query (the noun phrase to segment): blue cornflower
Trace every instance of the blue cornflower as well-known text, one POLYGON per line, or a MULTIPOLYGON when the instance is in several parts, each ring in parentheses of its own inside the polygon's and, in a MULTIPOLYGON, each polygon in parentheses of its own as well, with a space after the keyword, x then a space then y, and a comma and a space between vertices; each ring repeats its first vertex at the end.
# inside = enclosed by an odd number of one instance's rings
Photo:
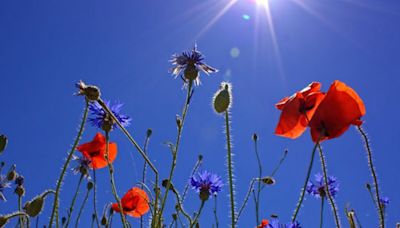
POLYGON ((6 177, 7 176, 1 175, 0 176, 0 200, 6 201, 6 199, 3 193, 3 192, 5 188, 9 188, 11 186, 9 182, 6 177))
POLYGON ((389 204, 390 201, 388 197, 380 197, 380 200, 379 200, 382 206, 385 207, 389 204))
POLYGON ((77 175, 75 174, 81 173, 85 178, 90 179, 89 171, 91 168, 90 163, 91 165, 91 160, 87 159, 85 156, 81 156, 81 157, 73 155, 73 157, 72 159, 78 163, 77 166, 72 169, 74 174, 77 175))
MULTIPOLYGON (((91 122, 92 125, 97 127, 103 129, 104 126, 109 124, 111 120, 111 122, 113 127, 116 127, 116 123, 113 122, 107 113, 97 102, 94 102, 89 104, 89 108, 93 117, 88 118, 89 122, 91 122)), ((118 102, 110 106, 110 102, 106 101, 105 103, 110 109, 122 125, 122 126, 126 127, 130 125, 131 118, 128 116, 124 115, 120 113, 122 108, 123 104, 118 102)))
POLYGON ((190 183, 193 189, 195 189, 199 194, 200 192, 200 198, 203 200, 207 200, 210 194, 217 195, 222 189, 223 183, 220 177, 217 175, 207 171, 198 172, 197 177, 193 175, 190 179, 190 183))
POLYGON ((301 228, 300 223, 296 221, 285 224, 280 223, 278 219, 272 219, 271 221, 270 219, 268 226, 266 227, 271 228, 301 228))
MULTIPOLYGON (((315 173, 315 179, 316 183, 314 184, 313 182, 309 181, 307 185, 306 189, 309 194, 314 196, 317 198, 321 198, 326 196, 324 178, 323 180, 323 176, 321 173, 317 173, 316 175, 315 173)), ((330 193, 332 197, 335 197, 339 189, 339 185, 337 181, 337 178, 329 175, 328 180, 328 188, 330 193)))
POLYGON ((200 85, 199 75, 199 71, 201 71, 208 75, 208 74, 218 72, 218 70, 210 66, 203 62, 204 58, 202 54, 197 49, 197 45, 190 51, 184 52, 180 54, 174 54, 170 61, 174 66, 171 70, 172 74, 176 77, 181 76, 185 83, 185 85, 188 81, 193 80, 195 85, 200 85), (182 73, 183 70, 183 75, 182 73))

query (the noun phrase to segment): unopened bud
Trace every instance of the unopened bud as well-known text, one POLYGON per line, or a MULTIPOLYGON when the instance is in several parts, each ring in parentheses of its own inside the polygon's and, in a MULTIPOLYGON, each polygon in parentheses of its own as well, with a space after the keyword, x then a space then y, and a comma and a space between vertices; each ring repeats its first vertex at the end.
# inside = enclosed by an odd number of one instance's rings
POLYGON ((169 189, 169 190, 173 190, 174 188, 173 184, 167 179, 164 179, 162 182, 162 186, 165 188, 167 188, 169 184, 169 189))
POLYGON ((213 98, 213 105, 215 112, 217 112, 219 114, 229 110, 231 106, 232 102, 231 89, 231 84, 230 84, 226 82, 222 82, 220 88, 215 94, 213 98))
POLYGON ((4 151, 7 145, 8 140, 6 136, 4 135, 0 135, 0 154, 4 151))
POLYGON ((177 215, 178 214, 174 213, 172 215, 173 220, 176 221, 177 219, 177 215))
POLYGON ((35 217, 38 215, 39 215, 43 208, 44 202, 44 198, 41 196, 37 196, 37 197, 30 201, 26 203, 24 207, 24 211, 31 217, 35 217))
POLYGON ((152 129, 148 128, 150 129, 147 129, 146 136, 149 137, 152 135, 152 129))
POLYGON ((371 190, 371 185, 368 183, 366 183, 366 188, 369 190, 371 190))
POLYGON ((106 217, 107 216, 103 215, 101 221, 101 225, 106 226, 107 226, 108 222, 106 217))
POLYGON ((87 183, 87 190, 91 190, 94 186, 94 183, 90 181, 87 183))
POLYGON ((15 190, 15 194, 16 194, 20 197, 24 196, 25 192, 25 190, 23 186, 21 185, 19 186, 17 186, 15 190))
POLYGON ((79 90, 77 94, 78 95, 83 95, 90 101, 96 101, 100 98, 101 94, 99 88, 93 85, 86 85, 83 81, 79 81, 76 85, 76 86, 79 90))
POLYGON ((15 170, 16 166, 14 165, 13 165, 10 170, 7 174, 7 180, 10 181, 14 181, 16 179, 17 175, 17 174, 15 170))
POLYGON ((62 217, 62 221, 61 219, 62 225, 64 225, 66 223, 67 219, 66 217, 62 217))
POLYGON ((0 227, 4 227, 7 223, 9 218, 5 216, 1 216, 0 219, 0 227))
POLYGON ((258 140, 258 136, 255 132, 252 137, 253 141, 257 141, 258 140))
POLYGON ((198 156, 198 160, 201 161, 203 160, 203 155, 199 154, 198 156))
POLYGON ((15 182, 16 185, 21 186, 24 184, 24 177, 22 175, 18 175, 18 177, 16 177, 15 182))
POLYGON ((271 185, 275 184, 275 179, 273 177, 267 176, 262 178, 261 179, 261 180, 264 184, 271 185))
POLYGON ((176 123, 178 128, 181 128, 182 126, 182 118, 178 115, 176 115, 176 123))

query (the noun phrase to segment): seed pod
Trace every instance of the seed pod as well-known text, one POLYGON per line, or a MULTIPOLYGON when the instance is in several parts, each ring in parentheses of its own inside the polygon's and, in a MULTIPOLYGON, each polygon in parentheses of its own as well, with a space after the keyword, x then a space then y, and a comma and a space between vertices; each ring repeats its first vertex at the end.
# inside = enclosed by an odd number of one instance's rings
POLYGON ((185 80, 186 79, 193 81, 196 80, 199 75, 199 72, 194 65, 195 64, 190 64, 185 68, 184 73, 185 80))
POLYGON ((77 94, 78 95, 83 95, 90 101, 96 101, 100 98, 101 94, 99 88, 93 85, 86 85, 83 81, 79 81, 76 85, 76 86, 79 90, 77 94))
POLYGON ((7 223, 9 218, 5 216, 1 216, 0 219, 0 227, 4 227, 7 223))
POLYGON ((44 204, 44 197, 40 195, 41 196, 38 196, 31 201, 27 202, 24 207, 24 211, 31 217, 35 217, 40 214, 41 210, 42 211, 44 204))
POLYGON ((232 103, 231 88, 231 84, 230 84, 226 82, 222 82, 220 88, 215 94, 213 98, 213 105, 215 112, 217 112, 219 114, 224 112, 230 109, 232 103))
POLYGON ((262 178, 261 177, 261 181, 265 184, 268 185, 272 185, 276 183, 274 182, 276 182, 274 178, 269 176, 267 176, 262 178))

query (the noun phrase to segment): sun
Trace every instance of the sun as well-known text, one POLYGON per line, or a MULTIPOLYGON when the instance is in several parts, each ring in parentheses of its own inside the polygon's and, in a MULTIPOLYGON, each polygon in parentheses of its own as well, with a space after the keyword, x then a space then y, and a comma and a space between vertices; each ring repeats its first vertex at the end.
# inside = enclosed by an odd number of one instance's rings
POLYGON ((267 2, 270 0, 255 0, 256 4, 264 6, 268 6, 269 3, 267 2))

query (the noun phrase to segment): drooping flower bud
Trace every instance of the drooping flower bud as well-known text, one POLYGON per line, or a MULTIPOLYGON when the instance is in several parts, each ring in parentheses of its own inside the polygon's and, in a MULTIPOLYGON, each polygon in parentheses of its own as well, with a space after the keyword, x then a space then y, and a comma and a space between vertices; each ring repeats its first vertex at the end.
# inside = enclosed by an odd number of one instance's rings
POLYGON ((89 190, 89 191, 94 187, 94 183, 90 181, 87 183, 87 190, 89 190))
POLYGON ((76 83, 76 86, 79 90, 77 94, 78 95, 83 95, 90 101, 96 101, 100 98, 101 94, 100 89, 97 87, 93 85, 87 85, 82 81, 78 81, 80 82, 76 83))
POLYGON ((106 226, 107 226, 108 222, 106 217, 107 216, 103 215, 101 221, 101 225, 106 226))
POLYGON ((162 182, 162 186, 165 188, 167 188, 169 182, 169 190, 173 190, 174 188, 173 184, 167 179, 164 179, 162 182))
POLYGON ((35 217, 40 214, 43 208, 44 204, 44 197, 41 195, 39 195, 32 200, 26 203, 23 209, 30 217, 35 217))
POLYGON ((213 105, 215 112, 217 112, 219 114, 229 110, 231 106, 232 102, 231 87, 232 87, 230 83, 224 82, 222 82, 220 88, 215 94, 213 98, 213 105))
POLYGON ((274 182, 276 182, 274 178, 269 176, 267 176, 262 178, 261 177, 261 181, 265 184, 268 185, 272 185, 276 183, 274 182))
POLYGON ((13 181, 15 180, 17 176, 17 172, 15 171, 16 165, 14 164, 10 169, 8 173, 7 174, 7 180, 9 181, 13 181))

